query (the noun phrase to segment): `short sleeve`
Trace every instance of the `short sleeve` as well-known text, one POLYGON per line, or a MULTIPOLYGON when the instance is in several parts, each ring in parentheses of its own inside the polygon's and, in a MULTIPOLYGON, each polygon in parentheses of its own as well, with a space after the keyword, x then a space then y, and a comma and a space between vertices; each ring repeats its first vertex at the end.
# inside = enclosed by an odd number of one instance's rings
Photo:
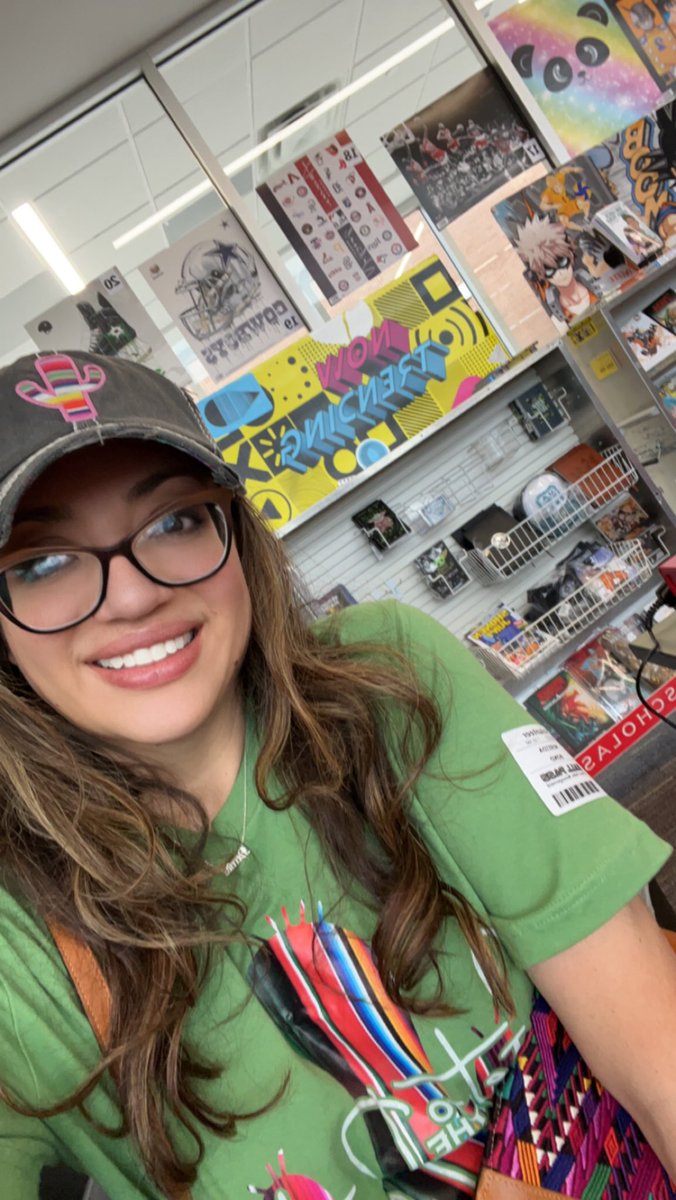
POLYGON ((606 795, 554 816, 502 741, 502 733, 533 724, 532 718, 489 674, 476 658, 438 622, 415 609, 388 601, 345 610, 341 636, 343 641, 367 640, 393 642, 413 661, 422 686, 438 699, 444 726, 441 743, 418 783, 412 813, 443 877, 484 912, 515 964, 525 969, 565 949, 592 933, 630 901, 667 861, 672 848, 623 807, 606 795))

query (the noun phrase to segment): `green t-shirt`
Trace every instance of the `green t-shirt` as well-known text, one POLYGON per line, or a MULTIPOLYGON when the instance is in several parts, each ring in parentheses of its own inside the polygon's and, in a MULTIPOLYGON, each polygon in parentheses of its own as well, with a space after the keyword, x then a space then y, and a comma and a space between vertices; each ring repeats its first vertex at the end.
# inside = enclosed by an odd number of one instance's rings
MULTIPOLYGON (((529 1022, 532 988, 524 969, 572 945, 603 924, 661 868, 671 849, 638 820, 605 796, 582 804, 547 805, 529 781, 525 759, 514 756, 500 735, 532 724, 526 713, 437 621, 391 601, 348 608, 339 618, 343 641, 374 639, 410 652, 422 680, 439 698, 445 724, 441 746, 417 787, 412 814, 444 880, 462 892, 502 939, 518 1015, 510 1022, 495 1010, 481 972, 454 921, 445 923, 440 961, 448 997, 461 1012, 452 1018, 407 1016, 385 994, 369 947, 376 915, 344 893, 322 858, 315 835, 298 811, 272 812, 257 797, 253 782, 257 735, 251 718, 247 736, 247 846, 250 851, 227 881, 248 904, 247 927, 259 947, 219 953, 185 1031, 203 1057, 226 1064, 224 1078, 202 1085, 209 1098, 236 1111, 251 1111, 267 1103, 288 1076, 285 1094, 265 1115, 240 1123, 235 1139, 223 1140, 203 1129, 206 1150, 193 1200, 244 1200, 250 1192, 329 1200, 375 1200, 384 1196, 451 1197, 451 1184, 472 1192, 493 1092, 514 1058, 529 1022)), ((47 1106, 70 1091, 97 1060, 97 1044, 63 964, 43 922, 0 891, 0 1080, 27 1104, 47 1106)), ((0 1156, 3 1200, 37 1198, 41 1165, 61 1160, 94 1177, 113 1200, 157 1196, 128 1140, 104 1137, 76 1110, 45 1120, 17 1116, 0 1103, 0 1156)), ((206 857, 225 860, 241 833, 245 790, 243 766, 230 797, 215 820, 206 857)), ((86 1103, 93 1118, 109 1127, 116 1125, 113 1084, 106 1078, 86 1103)), ((566 796, 588 797, 578 783, 566 796)))

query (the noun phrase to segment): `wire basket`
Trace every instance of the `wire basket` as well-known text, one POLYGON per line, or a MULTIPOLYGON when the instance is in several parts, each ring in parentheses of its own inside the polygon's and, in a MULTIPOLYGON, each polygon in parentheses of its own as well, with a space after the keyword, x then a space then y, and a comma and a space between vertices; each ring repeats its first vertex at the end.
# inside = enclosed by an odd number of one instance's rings
POLYGON ((580 587, 538 619, 527 624, 503 644, 489 647, 473 642, 471 647, 485 663, 494 676, 504 682, 525 675, 588 628, 596 624, 602 615, 641 587, 649 580, 653 567, 642 546, 635 541, 615 544, 616 557, 622 560, 622 568, 609 566, 596 572, 580 587))
POLYGON ((563 500, 560 495, 556 501, 544 505, 535 516, 519 522, 509 532, 495 534, 486 548, 469 550, 464 565, 475 580, 483 586, 490 586, 513 576, 525 568, 563 536, 599 513, 637 482, 637 473, 621 447, 616 446, 604 453, 604 461, 567 487, 562 486, 563 500))

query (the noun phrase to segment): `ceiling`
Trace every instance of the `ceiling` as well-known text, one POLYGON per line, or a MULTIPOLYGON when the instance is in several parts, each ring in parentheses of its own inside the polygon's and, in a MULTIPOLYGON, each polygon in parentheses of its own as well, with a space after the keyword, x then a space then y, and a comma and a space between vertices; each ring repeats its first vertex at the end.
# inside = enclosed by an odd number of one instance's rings
MULTIPOLYGON (((26 200, 33 204, 81 275, 89 281, 117 265, 170 342, 174 337, 168 316, 138 272, 138 265, 208 217, 221 203, 213 193, 116 252, 113 240, 204 179, 200 167, 144 82, 136 82, 0 172, 0 362, 33 348, 23 325, 63 298, 66 293, 11 220, 11 211, 26 200)), ((449 18, 444 0, 257 0, 162 66, 163 76, 222 166, 258 144, 268 123, 328 83, 340 88, 361 77, 449 18)), ((207 5, 197 0, 26 0, 14 5, 1 44, 5 128, 27 120, 167 31, 180 18, 231 14, 236 0, 207 5)), ((305 147, 345 125, 394 202, 406 211, 412 207, 412 193, 380 144, 380 135, 475 72, 481 65, 459 30, 454 27, 335 107, 302 133, 305 147)), ((251 167, 233 179, 274 248, 297 274, 300 265, 255 194, 251 167)), ((510 6, 513 0, 480 0, 485 16, 510 6)), ((299 144, 283 142, 279 154, 282 163, 291 159, 299 144)))

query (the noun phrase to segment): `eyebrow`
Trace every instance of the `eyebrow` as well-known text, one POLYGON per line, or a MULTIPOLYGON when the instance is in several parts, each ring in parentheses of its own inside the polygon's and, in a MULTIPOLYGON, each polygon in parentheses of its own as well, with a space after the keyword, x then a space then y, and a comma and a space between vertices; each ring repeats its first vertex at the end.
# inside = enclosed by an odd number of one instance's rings
MULTIPOLYGON (((204 483, 204 473, 196 462, 194 470, 187 467, 180 470, 159 471, 133 484, 127 494, 127 500, 132 501, 146 497, 168 480, 186 477, 204 483)), ((33 521, 44 523, 50 523, 65 520, 72 518, 72 509, 67 506, 59 505, 48 505, 24 510, 16 514, 13 521, 13 526, 23 522, 33 521)))

